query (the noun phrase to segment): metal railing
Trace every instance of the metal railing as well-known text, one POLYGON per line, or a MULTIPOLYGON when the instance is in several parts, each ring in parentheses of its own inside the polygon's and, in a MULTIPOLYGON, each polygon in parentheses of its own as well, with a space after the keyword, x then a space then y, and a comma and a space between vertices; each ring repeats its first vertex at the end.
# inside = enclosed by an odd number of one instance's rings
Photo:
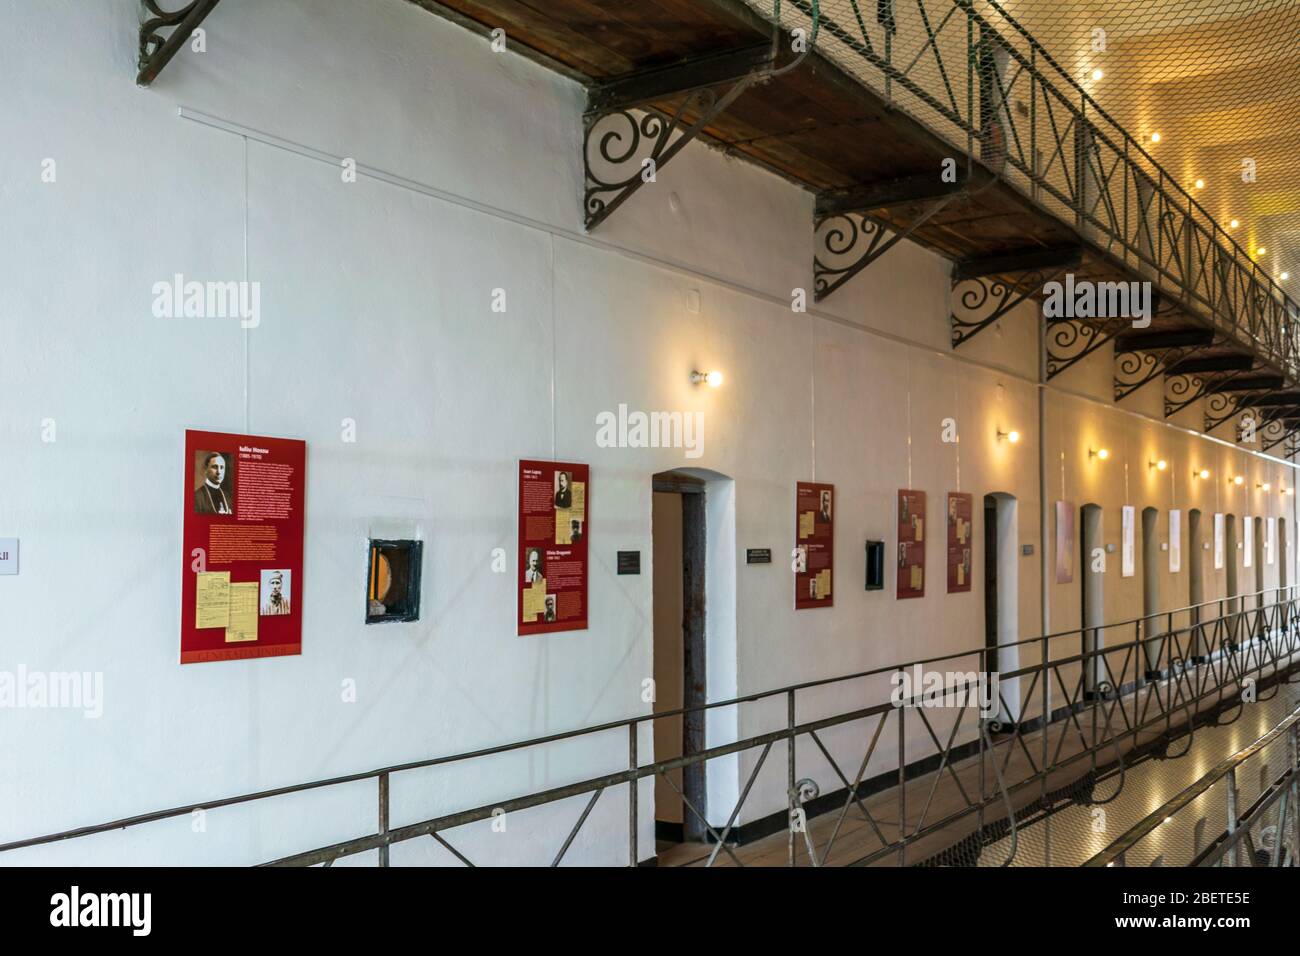
MULTIPOLYGON (((1234 753, 1139 822, 1084 865, 1093 867, 1131 865, 1130 856, 1145 849, 1155 865, 1300 867, 1300 826, 1296 817, 1300 810, 1300 709, 1296 710, 1252 743, 1234 753), (1156 855, 1144 845, 1171 824, 1181 823, 1211 808, 1226 816, 1226 827, 1216 836, 1207 840, 1205 814, 1183 830, 1191 833, 1190 847, 1184 840, 1182 859, 1168 860, 1166 851, 1156 855), (1242 783, 1254 769, 1259 769, 1259 793, 1247 808, 1241 809, 1242 783)), ((1161 850, 1177 842, 1165 840, 1161 844, 1161 850)))
MULTIPOLYGON (((981 161, 1032 200, 1142 276, 1153 279, 1166 297, 1255 353, 1261 361, 1295 380, 1300 372, 1300 342, 1295 325, 1300 309, 1200 203, 1125 129, 995 0, 902 0, 888 5, 888 18, 860 0, 822 0, 817 11, 820 52, 973 159, 981 161)), ((808 0, 790 0, 779 17, 784 28, 807 31, 813 11, 808 0)), ((762 11, 764 0, 747 0, 762 11)))
POLYGON ((1197 718, 1243 712, 1241 689, 1263 687, 1282 678, 1300 662, 1300 606, 1295 589, 1287 587, 1211 602, 1101 627, 1074 630, 798 684, 690 709, 707 711, 746 706, 782 712, 773 728, 672 759, 643 764, 638 750, 641 727, 686 714, 683 708, 461 753, 207 801, 0 844, 1 854, 194 814, 370 780, 377 787, 377 826, 371 833, 275 859, 273 865, 329 865, 342 858, 377 850, 378 865, 387 866, 392 845, 429 836, 466 865, 474 865, 447 837, 456 828, 577 797, 588 799, 551 862, 558 866, 605 791, 623 790, 627 797, 627 864, 639 864, 639 782, 650 777, 671 780, 674 770, 742 754, 753 764, 724 823, 715 824, 683 794, 684 808, 702 822, 714 843, 705 863, 710 866, 723 853, 742 866, 730 839, 773 747, 784 746, 786 763, 776 830, 786 829, 786 864, 796 865, 796 843, 812 865, 827 864, 839 844, 842 862, 868 864, 891 856, 902 866, 915 856, 918 842, 962 829, 989 846, 1011 829, 1014 857, 1016 819, 1028 804, 1049 810, 1055 798, 1048 782, 1084 779, 1083 798, 1100 800, 1090 789, 1102 767, 1123 786, 1126 753, 1155 741, 1166 748, 1186 734, 1186 754, 1197 718), (477 773, 476 760, 580 739, 596 744, 605 733, 626 738, 626 765, 596 776, 442 813, 405 826, 391 827, 391 779, 417 769, 454 765, 464 773, 477 773), (799 777, 799 756, 831 773, 843 788, 828 797, 839 810, 808 822, 803 805, 817 785, 799 777), (856 806, 871 845, 853 847, 838 843, 845 820, 856 806), (920 673, 957 673, 938 694, 906 686, 909 678, 920 673), (867 797, 888 787, 892 821, 868 808, 867 797), (971 696, 981 675, 996 675, 995 691, 982 703, 971 696), (829 707, 817 694, 857 695, 863 706, 829 707), (849 752, 863 757, 851 781, 839 765, 849 752), (885 770, 872 781, 864 777, 873 760, 885 770), (939 810, 935 802, 942 783, 949 810, 939 810))

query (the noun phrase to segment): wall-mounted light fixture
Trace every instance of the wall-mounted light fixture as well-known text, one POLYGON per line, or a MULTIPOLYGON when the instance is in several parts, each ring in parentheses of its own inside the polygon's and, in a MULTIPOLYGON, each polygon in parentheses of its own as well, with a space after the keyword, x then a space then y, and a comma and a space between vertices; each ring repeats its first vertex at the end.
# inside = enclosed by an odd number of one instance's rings
POLYGON ((1209 479, 1211 474, 1209 469, 1202 468, 1198 471, 1193 471, 1193 476, 1205 480, 1209 479))
POLYGON ((1294 495, 1294 488, 1293 487, 1289 488, 1281 488, 1281 494, 1286 495, 1294 495))
POLYGON ((1257 488, 1261 489, 1265 492, 1271 491, 1271 484, 1267 482, 1263 483, 1257 483, 1257 488))
POLYGON ((1149 469, 1153 469, 1159 471, 1163 471, 1167 469, 1167 461, 1163 459, 1159 459, 1154 461, 1149 461, 1149 469))
POLYGON ((1231 480, 1232 484, 1239 486, 1244 485, 1244 476, 1240 475, 1235 475, 1231 480))
POLYGON ((1013 429, 1005 432, 999 429, 997 432, 997 438, 1000 442, 1004 440, 1012 444, 1017 443, 1020 439, 1020 433, 1013 429))
POLYGON ((707 384, 711 387, 719 387, 723 382, 723 376, 721 372, 716 370, 706 372, 696 371, 692 371, 690 379, 694 385, 707 384))
POLYGON ((1101 460, 1106 460, 1109 456, 1109 450, 1105 447, 1098 449, 1089 449, 1089 458, 1095 457, 1101 460))

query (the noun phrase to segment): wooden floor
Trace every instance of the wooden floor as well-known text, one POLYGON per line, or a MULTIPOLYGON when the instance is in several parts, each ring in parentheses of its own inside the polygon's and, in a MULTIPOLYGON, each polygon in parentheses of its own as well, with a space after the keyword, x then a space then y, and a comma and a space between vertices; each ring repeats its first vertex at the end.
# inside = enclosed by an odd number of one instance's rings
MULTIPOLYGON (((718 852, 713 866, 788 866, 792 839, 795 866, 811 866, 810 841, 817 865, 841 866, 852 865, 892 866, 917 864, 959 843, 980 826, 979 816, 974 810, 908 843, 903 856, 896 850, 871 858, 899 836, 899 788, 893 787, 863 799, 873 824, 856 804, 811 818, 806 834, 783 831, 741 846, 730 846, 718 852)), ((970 806, 953 780, 954 771, 972 800, 980 791, 980 762, 985 762, 985 794, 997 794, 992 762, 996 757, 1008 790, 1036 774, 1024 750, 1041 766, 1042 731, 1022 735, 1023 748, 1009 734, 994 740, 994 753, 975 756, 907 782, 905 794, 907 833, 912 835, 922 822, 928 828, 970 806)), ((1191 753, 1186 768, 1208 767, 1246 743, 1240 737, 1275 719, 1279 706, 1294 707, 1296 693, 1277 694, 1277 705, 1251 704, 1240 722, 1242 731, 1229 738, 1198 733, 1192 743, 1204 752, 1191 753)), ((1082 780, 1093 766, 1093 758, 1083 757, 1037 781, 1011 792, 1010 800, 1017 813, 1048 792, 1058 791, 1082 780)), ((1059 721, 1046 728, 1049 754, 1061 753, 1056 764, 1086 751, 1091 707, 1072 720, 1059 721)), ((714 845, 661 843, 657 857, 659 866, 706 866, 714 845)), ((1101 767, 1164 736, 1163 720, 1148 730, 1126 736, 1094 756, 1101 767)), ((999 801, 984 811, 985 824, 1006 819, 1005 804, 999 801)), ((1150 687, 1123 699, 1141 714, 1150 687)), ((986 858, 1003 851, 997 845, 986 850, 978 865, 996 865, 1004 861, 986 858)), ((1214 695, 1197 706, 1197 714, 1214 709, 1220 700, 1214 695)), ((1149 812, 1150 791, 1135 792, 1128 795, 1144 802, 1143 814, 1149 812)), ((1096 788, 1103 797, 1113 793, 1117 784, 1104 780, 1096 788)), ((1106 845, 1107 840, 1096 837, 1094 853, 1106 845)), ((956 864, 977 865, 974 854, 956 864)), ((1122 791, 1116 801, 1126 799, 1122 791)))

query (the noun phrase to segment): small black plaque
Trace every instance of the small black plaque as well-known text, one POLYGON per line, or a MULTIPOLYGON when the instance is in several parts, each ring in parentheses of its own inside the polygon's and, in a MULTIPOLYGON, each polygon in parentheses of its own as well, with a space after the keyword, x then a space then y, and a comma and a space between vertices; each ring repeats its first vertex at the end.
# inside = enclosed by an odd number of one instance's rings
POLYGON ((619 551, 617 554, 617 575, 634 574, 640 575, 640 551, 619 551))
POLYGON ((771 564, 771 550, 767 548, 756 548, 754 549, 747 549, 746 554, 747 564, 771 564))
POLYGON ((1023 556, 1029 556, 1033 555, 1034 551, 1034 544, 1023 544, 1021 548, 1021 552, 1023 556))

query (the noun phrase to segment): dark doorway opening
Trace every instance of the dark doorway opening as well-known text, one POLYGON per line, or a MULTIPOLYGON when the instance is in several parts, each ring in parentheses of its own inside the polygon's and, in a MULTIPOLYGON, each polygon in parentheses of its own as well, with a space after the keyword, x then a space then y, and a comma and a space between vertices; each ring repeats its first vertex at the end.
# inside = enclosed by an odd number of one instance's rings
MULTIPOLYGON (((705 483, 693 477, 670 472, 654 475, 652 502, 654 677, 655 685, 654 713, 666 713, 682 708, 701 707, 706 703, 705 578, 706 530, 705 483)), ((703 842, 707 832, 704 819, 707 815, 704 763, 697 763, 656 778, 656 838, 666 842, 703 842)), ((656 763, 705 750, 705 710, 655 720, 654 735, 656 763)))

